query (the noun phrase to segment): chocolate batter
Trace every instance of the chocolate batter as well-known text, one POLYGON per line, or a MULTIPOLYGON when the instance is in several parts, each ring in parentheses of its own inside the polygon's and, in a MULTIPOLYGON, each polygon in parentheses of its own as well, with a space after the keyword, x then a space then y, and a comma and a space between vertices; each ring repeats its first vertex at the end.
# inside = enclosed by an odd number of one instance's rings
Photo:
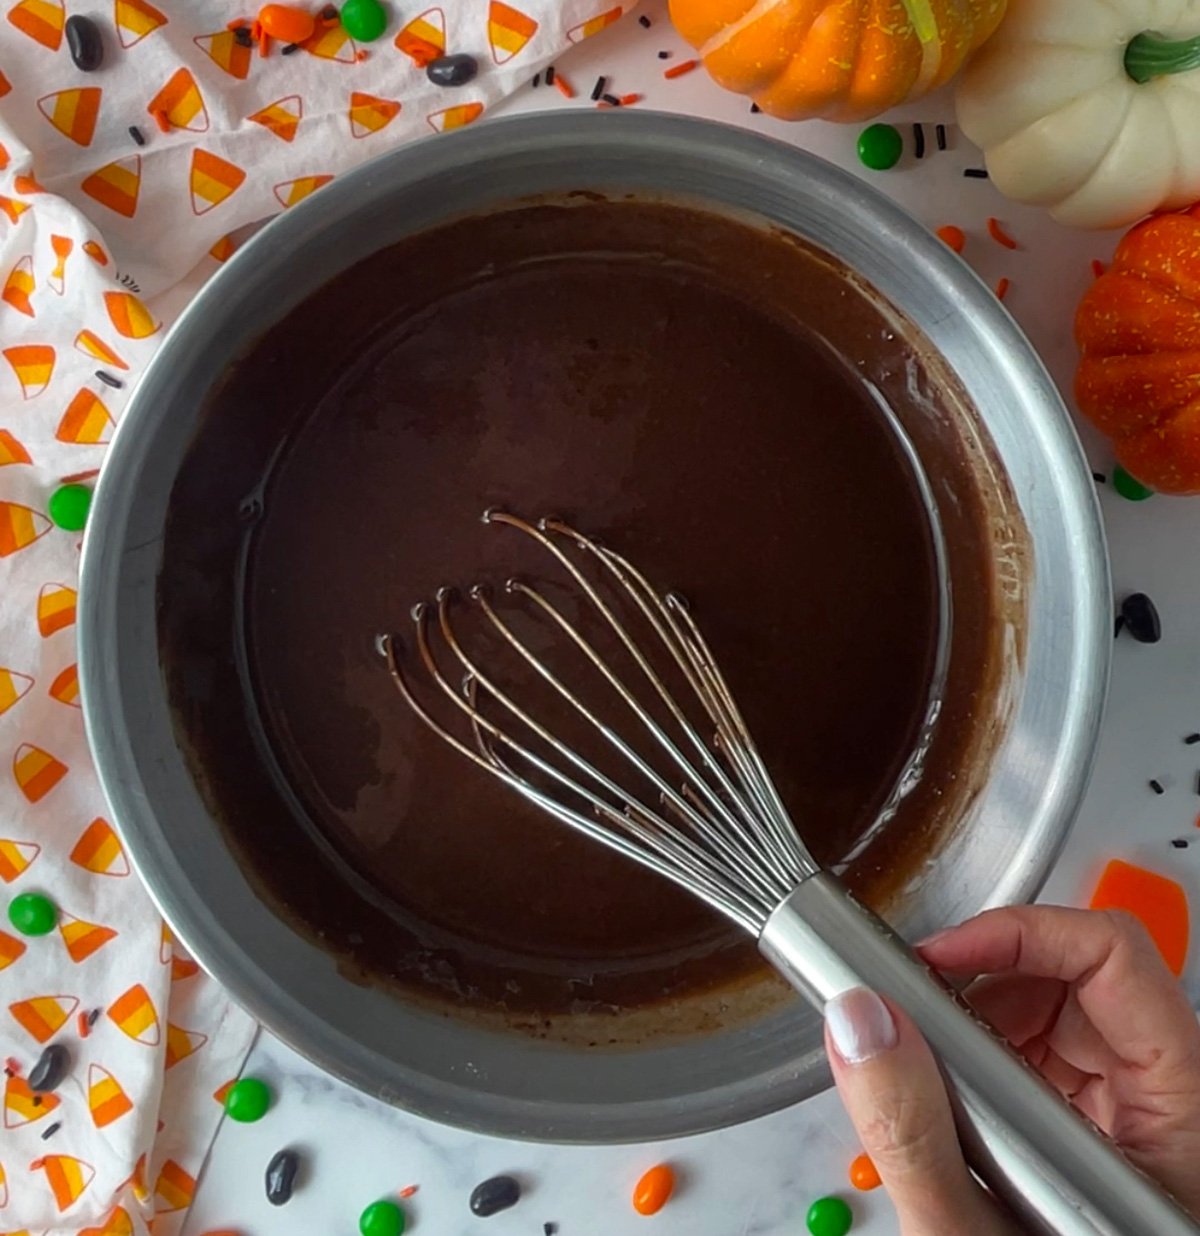
MULTIPOLYGON (((163 653, 182 738, 233 841, 271 902, 364 977, 461 1005, 539 1017, 579 1010, 634 1008, 759 975, 754 946, 693 899, 527 807, 434 738, 408 713, 374 649, 380 630, 406 631, 410 606, 444 584, 506 578, 516 535, 482 527, 479 513, 493 503, 531 516, 559 513, 629 555, 653 580, 686 593, 813 854, 834 865, 858 848, 851 883, 877 901, 925 856, 932 833, 929 786, 909 796, 889 824, 867 836, 918 736, 928 702, 939 626, 938 575, 929 520, 915 477, 872 387, 907 402, 910 421, 933 420, 920 395, 934 385, 888 321, 838 268, 792 241, 674 205, 578 200, 464 220, 392 247, 332 281, 266 334, 224 380, 176 484, 160 583, 163 653)), ((952 769, 963 748, 972 699, 987 672, 986 575, 977 565, 956 624, 944 717, 928 759, 927 782, 952 769)), ((985 551, 976 498, 964 488, 948 538, 960 581, 985 551)))

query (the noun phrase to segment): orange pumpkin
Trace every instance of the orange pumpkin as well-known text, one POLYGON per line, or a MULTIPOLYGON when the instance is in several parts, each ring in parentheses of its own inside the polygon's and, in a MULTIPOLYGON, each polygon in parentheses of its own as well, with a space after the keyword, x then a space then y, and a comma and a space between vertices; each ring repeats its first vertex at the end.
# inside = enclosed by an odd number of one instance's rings
POLYGON ((1168 494, 1200 494, 1200 203, 1187 211, 1151 217, 1134 227, 1120 242, 1110 269, 1093 283, 1078 307, 1074 330, 1082 358, 1076 376, 1076 399, 1083 414, 1113 440, 1118 462, 1146 486, 1168 494))
POLYGON ((765 113, 784 119, 822 118, 846 122, 864 120, 945 84, 997 27, 1004 13, 1006 0, 670 0, 671 19, 682 37, 698 51, 712 77, 725 88, 750 96, 765 113))

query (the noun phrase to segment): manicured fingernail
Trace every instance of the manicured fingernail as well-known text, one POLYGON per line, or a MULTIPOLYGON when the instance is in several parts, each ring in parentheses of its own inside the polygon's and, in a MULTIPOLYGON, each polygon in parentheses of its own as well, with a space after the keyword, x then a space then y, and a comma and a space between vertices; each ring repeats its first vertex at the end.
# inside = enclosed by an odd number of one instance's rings
POLYGON ((844 1061, 849 1064, 860 1064, 870 1060, 895 1046, 897 1041, 897 1029, 890 1011, 878 995, 866 988, 855 988, 841 994, 828 1002, 825 1009, 825 1018, 834 1046, 844 1061))
POLYGON ((915 947, 919 950, 925 948, 934 944, 951 934, 954 928, 944 928, 933 933, 919 941, 915 947))

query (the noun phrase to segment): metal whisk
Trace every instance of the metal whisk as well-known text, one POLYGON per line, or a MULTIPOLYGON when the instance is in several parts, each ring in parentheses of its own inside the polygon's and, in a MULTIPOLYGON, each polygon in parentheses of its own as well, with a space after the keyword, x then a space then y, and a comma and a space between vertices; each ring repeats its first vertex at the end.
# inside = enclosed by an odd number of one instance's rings
POLYGON ((770 777, 712 652, 680 595, 658 592, 626 558, 556 518, 531 522, 493 508, 484 522, 518 531, 544 548, 556 570, 544 584, 513 577, 503 587, 513 612, 479 584, 469 594, 473 625, 488 662, 460 638, 462 600, 449 588, 412 610, 416 651, 442 710, 436 717, 402 669, 395 637, 381 636, 380 647, 399 692, 422 721, 466 758, 562 822, 687 889, 755 936, 764 955, 817 1008, 844 991, 867 985, 905 1008, 938 1054, 949 1083, 964 1150, 976 1175, 1034 1231, 1074 1236, 1195 1235, 1200 1227, 1016 1054, 874 914, 860 904, 808 853, 770 777), (501 653, 515 665, 518 689, 496 671, 501 653))

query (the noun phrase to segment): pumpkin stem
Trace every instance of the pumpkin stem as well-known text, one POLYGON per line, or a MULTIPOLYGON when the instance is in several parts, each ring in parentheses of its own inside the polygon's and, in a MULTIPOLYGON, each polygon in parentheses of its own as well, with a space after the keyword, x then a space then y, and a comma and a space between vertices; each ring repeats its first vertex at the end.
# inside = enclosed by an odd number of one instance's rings
POLYGON ((1200 36, 1182 40, 1171 40, 1149 32, 1144 32, 1131 40, 1125 49, 1124 68, 1130 78, 1141 85, 1161 76, 1189 71, 1200 67, 1200 36))

